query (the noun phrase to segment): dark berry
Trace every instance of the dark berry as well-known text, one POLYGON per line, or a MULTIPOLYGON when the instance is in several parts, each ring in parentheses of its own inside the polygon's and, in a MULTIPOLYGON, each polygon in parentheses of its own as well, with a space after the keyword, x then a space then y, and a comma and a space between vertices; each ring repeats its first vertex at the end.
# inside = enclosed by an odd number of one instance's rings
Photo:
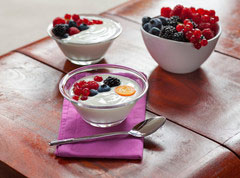
POLYGON ((111 89, 108 85, 104 84, 100 86, 99 85, 98 92, 106 92, 111 90, 111 89))
POLYGON ((109 85, 107 86, 112 87, 119 86, 121 83, 119 79, 114 77, 109 76, 109 77, 104 80, 104 84, 109 85))
POLYGON ((80 24, 78 28, 80 31, 83 31, 88 29, 89 27, 85 24, 80 24))
POLYGON ((68 26, 69 24, 69 28, 72 27, 78 27, 75 21, 71 20, 70 19, 68 26))
POLYGON ((182 22, 179 17, 180 16, 173 16, 170 18, 169 19, 168 25, 175 27, 179 24, 177 23, 182 23, 182 22))
POLYGON ((150 23, 152 27, 156 27, 160 29, 162 28, 162 23, 160 19, 156 18, 152 19, 151 19, 149 23, 150 23))
POLYGON ((144 26, 144 24, 149 22, 151 19, 150 17, 146 16, 145 15, 142 19, 142 23, 144 26))
POLYGON ((98 94, 98 91, 94 89, 91 89, 90 91, 90 95, 88 96, 94 96, 98 94))
POLYGON ((173 26, 164 26, 160 34, 160 37, 168 39, 173 39, 173 37, 174 33, 178 32, 176 30, 173 26))
POLYGON ((174 33, 173 38, 173 40, 177 41, 186 42, 186 40, 183 32, 176 32, 178 33, 174 33))
POLYGON ((159 18, 161 21, 163 26, 164 26, 168 25, 169 21, 169 19, 165 17, 160 16, 159 18))
POLYGON ((67 31, 65 25, 63 24, 59 24, 55 25, 55 26, 52 30, 52 31, 54 35, 59 37, 63 37, 67 31))
POLYGON ((143 25, 143 29, 147 32, 149 32, 152 27, 150 23, 147 23, 143 25))
POLYGON ((159 36, 160 32, 160 30, 156 27, 152 27, 149 32, 149 33, 154 35, 159 36))

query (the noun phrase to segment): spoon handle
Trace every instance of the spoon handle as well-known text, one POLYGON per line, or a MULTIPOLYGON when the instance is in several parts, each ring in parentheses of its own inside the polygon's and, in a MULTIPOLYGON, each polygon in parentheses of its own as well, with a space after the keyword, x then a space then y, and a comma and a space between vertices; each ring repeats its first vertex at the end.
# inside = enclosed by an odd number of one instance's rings
POLYGON ((60 140, 56 140, 49 142, 50 147, 51 146, 56 145, 60 145, 72 143, 75 143, 87 140, 93 139, 106 137, 110 136, 123 135, 127 135, 130 133, 123 131, 121 132, 114 132, 99 134, 94 135, 90 136, 75 138, 64 139, 60 140))

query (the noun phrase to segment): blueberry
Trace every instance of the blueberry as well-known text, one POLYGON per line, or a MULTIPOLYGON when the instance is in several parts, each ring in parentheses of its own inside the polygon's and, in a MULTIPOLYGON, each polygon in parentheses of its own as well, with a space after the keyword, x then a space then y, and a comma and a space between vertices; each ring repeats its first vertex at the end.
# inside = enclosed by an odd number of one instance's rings
POLYGON ((152 27, 156 27, 160 29, 162 28, 162 23, 160 19, 156 18, 150 20, 150 25, 151 23, 152 27))
POLYGON ((68 33, 65 33, 62 38, 66 38, 70 35, 68 33))
POLYGON ((77 28, 81 31, 83 31, 88 29, 89 28, 86 24, 82 24, 77 28))
POLYGON ((168 25, 168 18, 167 18, 160 16, 159 18, 161 21, 163 26, 164 24, 164 26, 168 25))
POLYGON ((151 20, 151 18, 147 16, 144 16, 142 19, 142 23, 143 25, 147 23, 151 20))
POLYGON ((69 22, 69 28, 72 27, 77 27, 77 25, 75 21, 71 20, 69 22))
POLYGON ((90 95, 88 96, 94 96, 98 94, 98 91, 94 89, 91 89, 90 91, 90 95))
POLYGON ((99 85, 98 92, 106 92, 111 90, 109 89, 111 89, 108 85, 104 84, 100 86, 99 85))
POLYGON ((70 27, 69 28, 69 24, 64 24, 64 25, 66 29, 66 31, 68 31, 70 27))
POLYGON ((159 36, 160 32, 160 30, 156 27, 152 27, 149 32, 150 33, 154 35, 159 36))
POLYGON ((143 29, 147 32, 149 32, 149 31, 152 27, 150 23, 147 23, 143 25, 143 29))

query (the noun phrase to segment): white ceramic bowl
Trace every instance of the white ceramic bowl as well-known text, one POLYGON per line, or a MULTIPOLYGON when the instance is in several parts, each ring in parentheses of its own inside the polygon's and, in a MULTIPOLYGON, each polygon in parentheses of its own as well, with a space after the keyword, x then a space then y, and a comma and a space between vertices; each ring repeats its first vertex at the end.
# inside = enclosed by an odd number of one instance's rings
POLYGON ((147 32, 141 27, 141 33, 146 47, 150 54, 153 58, 159 65, 162 68, 167 71, 180 74, 189 73, 194 71, 197 70, 210 55, 214 49, 216 45, 221 33, 221 28, 219 24, 219 27, 217 35, 213 38, 209 40, 208 41, 208 45, 204 47, 202 47, 198 50, 194 48, 193 44, 189 42, 181 42, 170 40, 153 35, 147 32))
POLYGON ((82 117, 84 121, 96 127, 110 127, 119 124, 124 121, 131 110, 135 104, 141 97, 145 95, 148 89, 148 82, 146 77, 142 73, 130 68, 118 65, 106 64, 96 64, 82 67, 74 70, 65 75, 59 84, 59 89, 62 95, 73 104, 82 117), (71 89, 75 82, 86 76, 91 76, 102 75, 100 74, 119 75, 123 75, 135 80, 139 86, 140 89, 139 94, 127 101, 122 103, 110 105, 111 104, 97 106, 92 104, 88 104, 83 101, 77 101, 73 99, 72 100, 71 89))
POLYGON ((95 35, 99 33, 99 37, 95 37, 95 41, 92 39, 88 41, 87 37, 83 40, 77 41, 70 41, 65 39, 61 39, 55 36, 52 32, 52 28, 53 28, 52 24, 49 25, 47 31, 50 37, 55 40, 57 44, 68 60, 75 64, 80 65, 88 65, 92 64, 97 63, 103 59, 105 54, 110 46, 114 40, 115 39, 121 34, 122 30, 120 23, 108 18, 97 15, 87 14, 80 14, 80 18, 85 18, 98 20, 102 20, 104 24, 97 25, 96 24, 98 32, 92 30, 96 28, 91 25, 89 27, 91 28, 75 35, 86 35, 86 33, 90 33, 89 34, 93 33, 95 35), (105 26, 104 20, 107 20, 111 25, 111 29, 105 26), (107 36, 104 40, 103 32, 108 32, 113 34, 107 36), (100 30, 98 27, 101 27, 100 30))

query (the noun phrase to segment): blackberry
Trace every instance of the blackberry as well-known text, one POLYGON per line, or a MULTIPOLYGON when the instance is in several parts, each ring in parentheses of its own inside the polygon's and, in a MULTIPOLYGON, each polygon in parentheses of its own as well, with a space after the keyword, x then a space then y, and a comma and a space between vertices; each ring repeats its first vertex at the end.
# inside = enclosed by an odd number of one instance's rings
POLYGON ((109 76, 109 77, 104 80, 104 84, 105 84, 111 87, 118 86, 121 84, 120 80, 117 78, 109 76))
POLYGON ((186 39, 183 32, 176 32, 178 33, 174 33, 173 38, 173 40, 177 41, 186 42, 186 39))
POLYGON ((55 26, 52 30, 53 34, 56 36, 60 37, 64 37, 64 36, 67 31, 66 26, 63 24, 59 24, 55 25, 55 26))
POLYGON ((168 25, 175 27, 179 24, 177 23, 179 23, 183 22, 180 20, 179 16, 173 16, 170 18, 169 19, 168 25))
POLYGON ((170 26, 164 26, 159 36, 163 38, 170 39, 172 40, 174 35, 174 33, 176 33, 177 32, 175 28, 176 27, 170 26))

